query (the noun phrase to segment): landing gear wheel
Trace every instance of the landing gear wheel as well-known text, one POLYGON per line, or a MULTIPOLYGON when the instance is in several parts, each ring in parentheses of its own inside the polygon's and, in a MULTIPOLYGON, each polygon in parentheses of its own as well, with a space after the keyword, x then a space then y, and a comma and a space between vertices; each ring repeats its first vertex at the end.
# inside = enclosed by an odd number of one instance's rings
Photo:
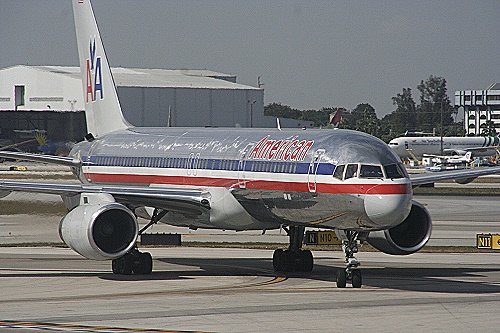
POLYGON ((352 287, 355 288, 361 288, 362 284, 362 282, 361 271, 358 269, 353 269, 351 275, 352 273, 352 287))
POLYGON ((337 287, 340 288, 345 288, 346 286, 346 282, 347 278, 345 269, 338 269, 337 272, 336 279, 337 287))
POLYGON ((279 272, 283 271, 287 271, 287 267, 288 267, 287 263, 288 259, 286 252, 281 249, 278 249, 274 251, 273 258, 273 264, 274 270, 279 272))
POLYGON ((134 266, 134 256, 130 253, 126 253, 123 257, 116 259, 115 258, 112 262, 112 267, 113 273, 123 275, 128 275, 132 274, 134 266))
POLYGON ((147 252, 143 253, 138 253, 133 270, 135 274, 151 274, 153 266, 153 263, 151 254, 147 252))
POLYGON ((304 250, 300 252, 300 266, 298 270, 301 271, 306 272, 310 272, 312 271, 314 262, 312 252, 309 250, 304 250))
POLYGON ((290 240, 290 244, 287 250, 278 249, 274 251, 273 258, 273 266, 275 271, 286 272, 295 271, 308 272, 312 271, 314 262, 312 252, 309 250, 302 250, 302 243, 304 238, 305 226, 291 226, 282 228, 287 232, 290 240))

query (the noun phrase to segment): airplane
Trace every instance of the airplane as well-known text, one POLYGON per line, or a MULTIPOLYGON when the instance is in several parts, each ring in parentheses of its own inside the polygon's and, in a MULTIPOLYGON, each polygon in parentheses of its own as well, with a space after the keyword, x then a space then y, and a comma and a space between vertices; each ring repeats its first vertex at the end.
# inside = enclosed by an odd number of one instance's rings
POLYGON ((82 77, 88 133, 83 141, 75 144, 68 157, 11 152, 0 152, 0 156, 69 166, 81 184, 43 183, 0 180, 0 198, 14 191, 20 191, 60 195, 69 211, 62 219, 59 228, 61 239, 72 249, 86 258, 97 260, 111 260, 112 272, 116 274, 151 274, 153 267, 152 255, 138 250, 136 238, 150 226, 158 222, 195 229, 200 228, 232 230, 268 230, 282 228, 289 234, 289 248, 274 250, 273 267, 277 272, 298 271, 310 272, 313 268, 312 251, 301 248, 306 228, 333 229, 343 244, 345 267, 336 270, 336 287, 345 288, 348 280, 355 289, 362 286, 360 263, 355 257, 360 243, 365 241, 384 253, 406 256, 419 250, 428 242, 432 228, 431 218, 425 207, 412 199, 412 186, 448 179, 473 177, 500 172, 500 168, 481 168, 433 174, 421 174, 410 179, 399 157, 382 141, 366 133, 341 129, 324 130, 217 128, 133 127, 124 119, 91 4, 89 0, 72 0, 82 77), (151 221, 139 231, 137 214, 151 221))
POLYGON ((460 168, 464 168, 471 164, 472 160, 472 152, 468 151, 465 155, 461 156, 447 156, 431 155, 425 154, 423 155, 422 164, 425 165, 427 164, 426 170, 437 172, 435 171, 451 170, 460 168))
MULTIPOLYGON (((500 141, 500 137, 442 137, 443 147, 443 154, 450 155, 464 155, 470 151, 476 156, 489 156, 497 154, 500 141)), ((429 137, 400 137, 390 140, 389 145, 394 152, 401 158, 414 158, 421 159, 424 154, 432 154, 436 155, 441 154, 441 137, 437 136, 429 137)))

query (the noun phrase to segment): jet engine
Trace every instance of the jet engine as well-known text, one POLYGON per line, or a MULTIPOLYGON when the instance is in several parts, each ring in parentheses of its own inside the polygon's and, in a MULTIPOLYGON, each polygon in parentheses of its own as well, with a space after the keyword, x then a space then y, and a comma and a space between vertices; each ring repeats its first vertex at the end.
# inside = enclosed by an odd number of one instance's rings
POLYGON ((122 204, 111 202, 97 204, 85 204, 77 206, 66 215, 61 221, 59 228, 59 233, 62 240, 72 249, 83 256, 89 259, 100 260, 115 259, 121 257, 134 247, 138 236, 138 224, 134 214, 122 204))
POLYGON ((460 184, 467 184, 475 180, 478 177, 471 177, 467 178, 463 178, 455 179, 454 182, 460 184))
POLYGON ((393 255, 407 255, 419 251, 426 244, 430 237, 432 229, 432 224, 430 216, 425 207, 416 201, 412 201, 412 207, 409 215, 402 223, 390 229, 371 232, 367 239, 368 243, 377 249, 385 253, 393 255))

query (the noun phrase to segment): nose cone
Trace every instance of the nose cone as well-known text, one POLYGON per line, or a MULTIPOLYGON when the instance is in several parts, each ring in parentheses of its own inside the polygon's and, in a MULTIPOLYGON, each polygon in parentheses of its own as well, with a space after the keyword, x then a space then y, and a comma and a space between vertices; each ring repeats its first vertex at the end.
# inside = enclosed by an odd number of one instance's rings
POLYGON ((401 223, 407 217, 410 212, 412 204, 412 194, 388 194, 374 195, 366 194, 364 201, 364 205, 366 214, 370 220, 374 222, 378 226, 382 228, 387 228, 395 226, 401 223))

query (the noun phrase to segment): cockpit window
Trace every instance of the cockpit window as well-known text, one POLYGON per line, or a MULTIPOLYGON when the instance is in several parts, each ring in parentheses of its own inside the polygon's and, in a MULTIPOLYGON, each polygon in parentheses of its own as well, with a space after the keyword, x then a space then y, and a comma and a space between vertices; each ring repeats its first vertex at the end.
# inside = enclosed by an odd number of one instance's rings
POLYGON ((381 166, 377 165, 361 165, 359 176, 361 178, 383 178, 383 174, 382 171, 381 166))
POLYGON ((338 180, 342 180, 343 179, 343 175, 345 167, 345 165, 337 165, 333 174, 334 177, 340 179, 338 180))
POLYGON ((385 165, 384 167, 385 173, 387 178, 408 178, 408 176, 406 170, 402 164, 398 163, 399 164, 393 164, 385 165))
POLYGON ((346 170, 345 174, 345 178, 343 179, 347 179, 352 178, 357 176, 358 166, 357 164, 348 164, 346 170))
POLYGON ((392 144, 392 146, 396 146, 399 144, 396 142, 389 142, 390 147, 392 144))

